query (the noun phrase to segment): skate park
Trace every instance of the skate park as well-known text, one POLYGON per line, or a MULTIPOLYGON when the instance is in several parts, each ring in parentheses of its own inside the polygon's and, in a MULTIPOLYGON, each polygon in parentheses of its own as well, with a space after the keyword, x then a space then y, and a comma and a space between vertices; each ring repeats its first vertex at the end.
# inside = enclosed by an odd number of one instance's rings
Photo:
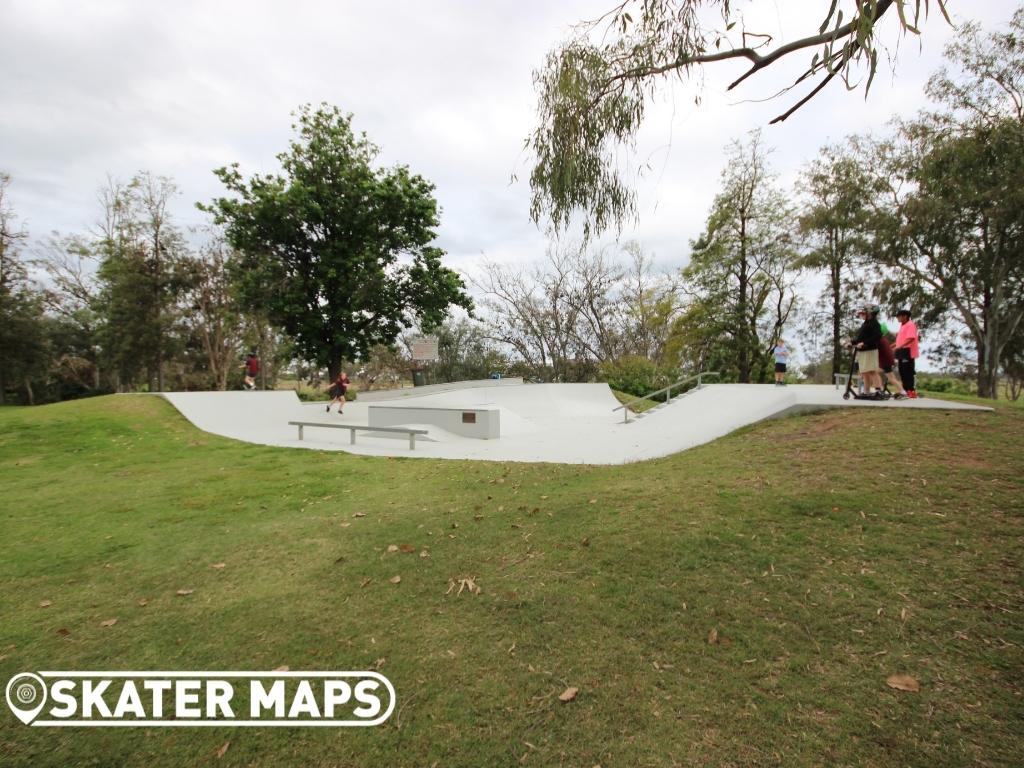
POLYGON ((836 408, 934 409, 988 411, 980 406, 934 398, 877 402, 843 398, 841 388, 825 385, 702 384, 644 413, 626 413, 606 383, 536 384, 513 378, 462 382, 359 393, 357 400, 345 404, 344 413, 326 412, 323 402, 304 403, 291 391, 237 392, 186 392, 161 394, 190 422, 206 432, 255 444, 380 456, 607 465, 625 464, 668 456, 711 441, 758 421, 836 408))

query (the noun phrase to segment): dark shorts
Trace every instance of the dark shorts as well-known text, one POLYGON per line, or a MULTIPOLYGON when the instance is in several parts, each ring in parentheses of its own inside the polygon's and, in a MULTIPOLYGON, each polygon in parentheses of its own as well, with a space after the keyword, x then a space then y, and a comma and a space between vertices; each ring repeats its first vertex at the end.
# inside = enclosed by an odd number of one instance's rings
POLYGON ((787 364, 783 363, 775 362, 775 373, 787 373, 787 364))

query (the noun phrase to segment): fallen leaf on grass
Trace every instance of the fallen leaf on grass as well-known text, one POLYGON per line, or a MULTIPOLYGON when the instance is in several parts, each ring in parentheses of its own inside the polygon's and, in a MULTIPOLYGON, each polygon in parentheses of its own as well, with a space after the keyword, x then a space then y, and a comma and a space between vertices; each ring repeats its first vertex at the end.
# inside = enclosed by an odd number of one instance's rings
POLYGON ((279 672, 286 672, 290 671, 290 669, 289 665, 282 665, 275 669, 274 671, 279 672))
POLYGON ((399 551, 399 547, 396 545, 392 544, 387 547, 387 553, 394 553, 399 551))
POLYGON ((886 680, 886 684, 890 687, 898 690, 915 693, 920 691, 920 684, 913 676, 896 674, 889 676, 886 680))
POLYGON ((117 618, 112 618, 101 622, 101 627, 110 627, 114 626, 117 622, 117 618))
POLYGON ((179 589, 176 593, 177 596, 187 596, 193 594, 195 590, 193 589, 179 589))
POLYGON ((137 600, 137 605, 140 607, 146 607, 148 604, 149 600, 145 598, 144 598, 137 600))
POLYGON ((426 558, 430 557, 429 552, 425 550, 421 550, 419 554, 420 558, 426 558))
POLYGON ((400 575, 397 575, 389 579, 389 582, 396 585, 400 583, 402 579, 400 575))
POLYGON ((355 518, 359 518, 366 517, 366 513, 362 512, 357 512, 353 514, 354 519, 355 518))
POLYGON ((226 563, 222 562, 218 562, 210 565, 210 568, 220 570, 218 569, 222 569, 226 567, 226 563))
POLYGON ((559 700, 563 702, 569 702, 575 699, 579 691, 577 687, 569 687, 558 696, 559 700))
POLYGON ((445 594, 451 594, 458 586, 457 596, 468 590, 470 594, 481 594, 481 588, 475 582, 475 577, 466 577, 457 579, 449 579, 448 589, 445 594))
POLYGON ((403 544, 399 546, 399 551, 406 554, 413 553, 417 551, 415 546, 408 544, 403 544))
POLYGON ((53 603, 49 600, 44 600, 39 603, 39 607, 44 608, 50 607, 53 603))
POLYGON ((56 632, 59 636, 63 637, 67 637, 72 633, 66 628, 59 628, 56 632))
POLYGON ((230 745, 230 740, 218 748, 215 753, 215 757, 219 759, 225 755, 228 750, 230 745))
POLYGON ((709 633, 707 640, 708 644, 717 644, 719 639, 718 634, 717 628, 712 628, 709 633))
POLYGON ((360 584, 360 588, 364 588, 372 582, 372 578, 368 577, 362 580, 360 584))
POLYGON ((382 668, 386 662, 386 657, 382 657, 377 659, 374 663, 373 668, 374 670, 378 670, 382 668))

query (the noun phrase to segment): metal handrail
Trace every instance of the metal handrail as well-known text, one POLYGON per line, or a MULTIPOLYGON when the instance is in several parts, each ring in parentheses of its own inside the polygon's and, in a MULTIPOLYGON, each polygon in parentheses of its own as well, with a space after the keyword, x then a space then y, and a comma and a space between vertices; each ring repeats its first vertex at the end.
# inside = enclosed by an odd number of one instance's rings
POLYGON ((644 396, 636 398, 613 409, 613 412, 624 408, 624 423, 628 423, 629 406, 641 401, 650 399, 662 393, 667 393, 665 404, 671 403, 671 390, 685 384, 695 380, 697 381, 697 388, 702 387, 702 378, 709 376, 719 376, 721 372, 701 372, 676 382, 656 391, 644 396))

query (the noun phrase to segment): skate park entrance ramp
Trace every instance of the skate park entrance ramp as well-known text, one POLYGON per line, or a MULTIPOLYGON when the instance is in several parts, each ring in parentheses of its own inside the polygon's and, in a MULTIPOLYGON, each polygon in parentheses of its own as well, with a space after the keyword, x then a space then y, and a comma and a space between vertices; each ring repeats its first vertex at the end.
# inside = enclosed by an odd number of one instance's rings
POLYGON ((932 399, 874 402, 842 399, 842 391, 827 385, 771 385, 711 384, 691 391, 643 418, 624 422, 620 404, 606 384, 531 384, 516 380, 497 380, 359 394, 358 400, 346 404, 343 415, 325 411, 325 403, 302 403, 294 392, 191 392, 162 394, 190 421, 203 431, 258 444, 386 456, 593 464, 621 464, 666 456, 713 440, 749 424, 770 418, 831 408, 872 408, 992 410, 962 403, 932 399), (386 407, 388 425, 428 430, 411 451, 405 438, 395 433, 373 433, 372 426, 383 422, 370 411, 376 406, 386 407), (350 445, 346 430, 311 429, 301 443, 290 421, 361 425, 371 429, 360 433, 358 444, 350 445), (477 431, 461 420, 466 413, 486 414, 490 420, 477 431))

